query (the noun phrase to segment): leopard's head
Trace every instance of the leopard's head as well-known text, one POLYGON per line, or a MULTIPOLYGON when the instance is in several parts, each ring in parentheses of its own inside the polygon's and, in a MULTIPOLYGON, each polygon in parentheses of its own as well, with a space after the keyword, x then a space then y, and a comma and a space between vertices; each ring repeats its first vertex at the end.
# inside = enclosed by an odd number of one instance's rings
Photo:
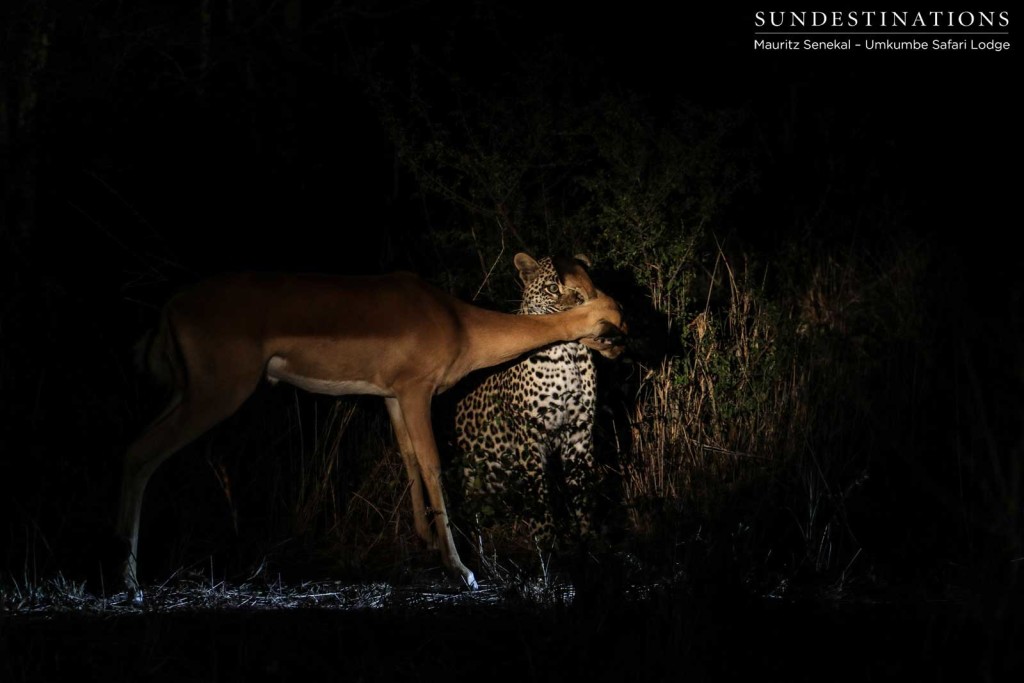
POLYGON ((561 312, 575 307, 596 296, 596 290, 585 269, 591 263, 582 255, 570 259, 545 257, 538 260, 525 253, 518 253, 513 259, 523 285, 522 301, 518 313, 531 315, 561 312))

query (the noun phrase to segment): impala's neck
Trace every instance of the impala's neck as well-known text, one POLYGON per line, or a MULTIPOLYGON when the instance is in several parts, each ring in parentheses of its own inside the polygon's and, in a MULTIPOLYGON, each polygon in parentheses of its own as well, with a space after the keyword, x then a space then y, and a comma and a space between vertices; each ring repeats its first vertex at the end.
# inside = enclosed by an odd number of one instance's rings
POLYGON ((544 315, 518 315, 501 313, 469 306, 464 309, 464 317, 466 321, 467 347, 464 360, 468 372, 512 360, 532 350, 557 342, 573 341, 592 333, 594 312, 585 304, 564 312, 544 315))

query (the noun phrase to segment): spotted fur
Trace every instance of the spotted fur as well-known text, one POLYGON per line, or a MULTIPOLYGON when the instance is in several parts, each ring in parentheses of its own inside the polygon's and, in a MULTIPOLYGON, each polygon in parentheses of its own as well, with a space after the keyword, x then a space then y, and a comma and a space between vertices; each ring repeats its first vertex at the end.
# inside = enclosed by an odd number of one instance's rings
MULTIPOLYGON (((575 540, 588 534, 597 478, 593 459, 593 428, 595 411, 596 373, 591 353, 583 344, 572 342, 544 347, 489 378, 457 404, 456 416, 456 441, 462 464, 465 513, 484 522, 511 515, 525 518, 535 539, 546 545, 555 545, 565 538, 575 540)), ((550 257, 538 261, 526 254, 516 254, 515 263, 524 286, 520 314, 531 315, 565 311, 582 303, 595 291, 579 259, 554 262, 550 257)))

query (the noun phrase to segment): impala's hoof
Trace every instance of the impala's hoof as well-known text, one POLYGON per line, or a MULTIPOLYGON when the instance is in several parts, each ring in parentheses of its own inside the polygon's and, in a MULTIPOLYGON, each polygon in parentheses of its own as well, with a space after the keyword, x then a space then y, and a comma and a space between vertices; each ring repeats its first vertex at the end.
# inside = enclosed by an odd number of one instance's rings
POLYGON ((142 605, 144 600, 143 592, 137 580, 135 570, 134 564, 129 558, 122 569, 122 576, 131 604, 137 607, 142 605))
POLYGON ((479 589, 479 585, 472 571, 467 570, 466 575, 462 577, 466 588, 471 591, 475 591, 479 589))

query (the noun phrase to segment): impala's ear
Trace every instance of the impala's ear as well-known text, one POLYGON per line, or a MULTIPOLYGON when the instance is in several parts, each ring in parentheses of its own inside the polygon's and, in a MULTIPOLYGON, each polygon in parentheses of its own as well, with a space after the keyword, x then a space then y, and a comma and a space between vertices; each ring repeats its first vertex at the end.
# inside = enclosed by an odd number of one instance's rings
POLYGON ((584 300, 590 300, 597 297, 598 293, 589 276, 584 266, 586 262, 577 257, 570 258, 564 257, 554 257, 553 262, 556 267, 560 280, 566 288, 574 290, 584 297, 584 300))
POLYGON ((577 254, 573 257, 576 261, 580 262, 589 268, 592 267, 592 262, 590 258, 585 254, 577 254))
POLYGON ((514 259, 514 263, 524 284, 529 283, 537 274, 540 267, 536 259, 524 252, 520 252, 515 255, 514 259))

